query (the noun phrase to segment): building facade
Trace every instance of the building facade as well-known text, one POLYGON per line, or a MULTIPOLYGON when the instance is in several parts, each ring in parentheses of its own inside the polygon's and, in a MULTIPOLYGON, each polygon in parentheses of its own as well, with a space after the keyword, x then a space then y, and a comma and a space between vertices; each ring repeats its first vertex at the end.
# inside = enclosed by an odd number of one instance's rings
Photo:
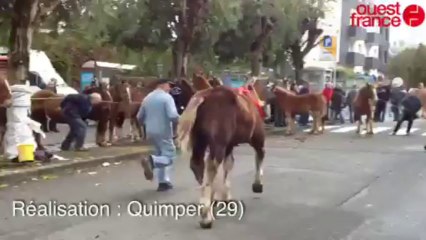
POLYGON ((356 73, 366 73, 377 76, 386 73, 386 67, 389 60, 389 28, 375 28, 351 27, 350 16, 355 10, 358 4, 368 4, 372 1, 358 0, 337 0, 332 2, 326 8, 325 18, 321 20, 319 28, 325 29, 323 35, 334 36, 337 50, 335 55, 331 59, 324 54, 324 47, 320 45, 314 49, 306 56, 305 61, 308 66, 329 66, 334 65, 350 68, 356 73))

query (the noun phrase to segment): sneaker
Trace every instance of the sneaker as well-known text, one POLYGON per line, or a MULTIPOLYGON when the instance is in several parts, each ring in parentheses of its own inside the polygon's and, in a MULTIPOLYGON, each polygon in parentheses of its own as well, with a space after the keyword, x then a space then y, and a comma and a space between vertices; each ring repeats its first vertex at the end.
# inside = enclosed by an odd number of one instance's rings
POLYGON ((151 156, 147 157, 149 158, 144 158, 141 160, 141 164, 144 170, 144 174, 146 179, 150 181, 154 180, 153 179, 153 161, 151 156))
POLYGON ((67 147, 62 146, 60 147, 61 151, 69 151, 70 149, 71 148, 67 147))
POLYGON ((90 151, 89 150, 89 149, 85 147, 80 147, 82 148, 76 148, 75 151, 82 152, 90 151))
POLYGON ((169 182, 164 182, 166 183, 159 183, 157 190, 158 192, 162 192, 167 191, 173 189, 173 185, 169 182))

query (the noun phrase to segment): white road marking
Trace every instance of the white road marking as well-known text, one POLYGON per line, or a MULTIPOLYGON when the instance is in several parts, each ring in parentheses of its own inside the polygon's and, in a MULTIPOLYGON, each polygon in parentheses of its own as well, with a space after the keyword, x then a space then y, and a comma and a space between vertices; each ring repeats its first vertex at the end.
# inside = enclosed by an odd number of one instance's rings
MULTIPOLYGON (((406 128, 400 128, 396 134, 396 135, 400 136, 402 135, 406 135, 406 128)), ((410 133, 413 133, 417 131, 418 130, 420 129, 417 128, 411 128, 410 133)), ((392 134, 392 133, 393 132, 389 133, 392 134)))
MULTIPOLYGON (((325 128, 323 129, 327 130, 337 128, 341 126, 329 125, 328 125, 323 127, 325 128)), ((309 129, 304 129, 303 132, 310 132, 311 130, 311 128, 307 128, 309 129)))
POLYGON ((355 126, 346 126, 348 127, 344 127, 334 130, 333 130, 329 132, 336 133, 344 133, 352 131, 354 131, 358 128, 355 126))
MULTIPOLYGON (((373 127, 373 132, 374 134, 386 131, 392 129, 391 127, 373 127)), ((366 134, 366 130, 365 129, 361 131, 361 134, 366 134)))

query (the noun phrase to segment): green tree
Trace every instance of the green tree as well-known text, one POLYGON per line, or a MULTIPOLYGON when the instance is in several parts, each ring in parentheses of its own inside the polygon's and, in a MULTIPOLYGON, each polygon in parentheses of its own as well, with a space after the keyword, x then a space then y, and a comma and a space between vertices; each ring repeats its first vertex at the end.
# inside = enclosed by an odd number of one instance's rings
POLYGON ((388 65, 388 73, 391 78, 398 77, 400 77, 406 81, 410 82, 410 68, 414 58, 414 56, 416 53, 416 49, 414 48, 409 48, 404 50, 397 55, 391 58, 388 65))

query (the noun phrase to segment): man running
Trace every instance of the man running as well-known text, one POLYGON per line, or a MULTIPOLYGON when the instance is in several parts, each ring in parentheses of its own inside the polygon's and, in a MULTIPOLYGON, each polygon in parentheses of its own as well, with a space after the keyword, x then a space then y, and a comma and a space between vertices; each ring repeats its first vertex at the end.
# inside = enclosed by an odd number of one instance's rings
POLYGON ((416 96, 410 94, 403 98, 401 102, 402 110, 402 115, 398 121, 393 132, 393 135, 397 135, 396 134, 400 127, 403 121, 407 121, 408 123, 406 134, 408 135, 410 134, 410 130, 412 126, 414 119, 418 118, 417 113, 421 108, 422 107, 420 99, 416 96))
POLYGON ((158 174, 157 178, 159 183, 157 191, 166 191, 173 188, 168 172, 176 157, 176 148, 173 141, 173 125, 177 124, 179 117, 173 98, 169 93, 171 89, 170 83, 172 82, 167 79, 158 80, 156 89, 148 95, 143 101, 137 116, 139 122, 145 126, 146 130, 147 139, 151 141, 155 148, 155 153, 147 158, 142 159, 141 163, 144 170, 145 178, 150 181, 152 181, 154 175, 153 170, 158 168, 158 174))

